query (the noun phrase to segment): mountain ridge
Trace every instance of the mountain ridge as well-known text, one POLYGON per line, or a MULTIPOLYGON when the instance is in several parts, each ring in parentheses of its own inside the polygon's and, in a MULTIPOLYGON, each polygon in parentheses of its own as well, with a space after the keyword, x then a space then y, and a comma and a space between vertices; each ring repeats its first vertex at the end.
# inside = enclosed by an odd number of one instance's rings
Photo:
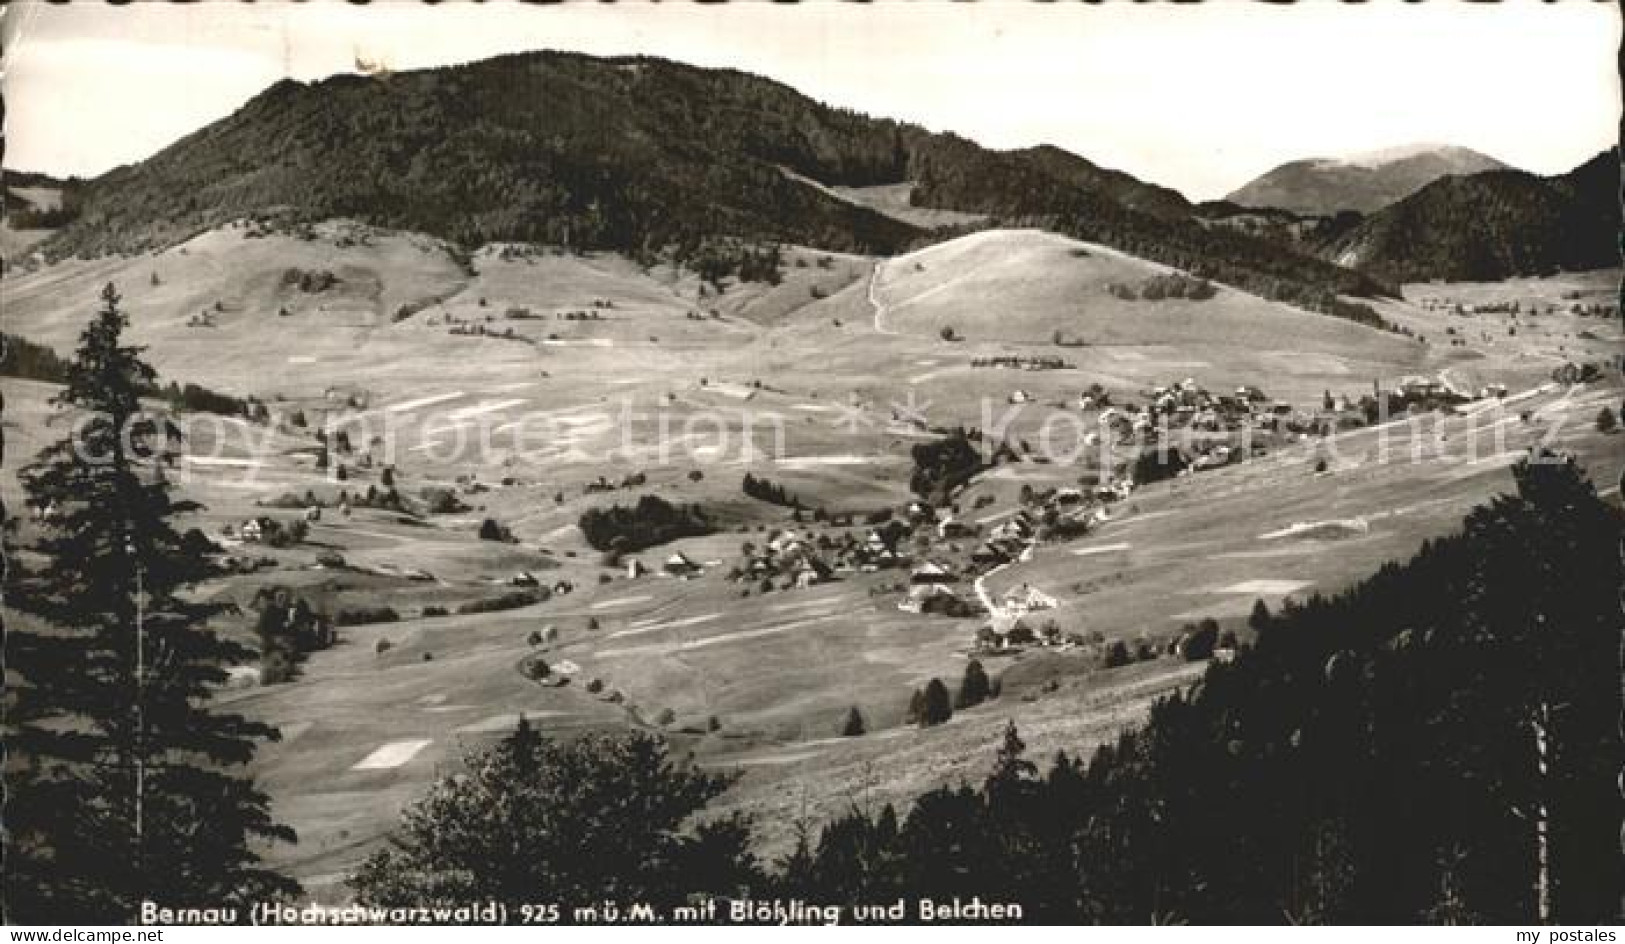
POLYGON ((1369 214, 1388 206, 1442 177, 1512 168, 1497 159, 1463 146, 1412 144, 1337 158, 1315 157, 1283 163, 1228 194, 1224 200, 1247 207, 1284 209, 1302 214, 1331 215, 1347 209, 1369 214))

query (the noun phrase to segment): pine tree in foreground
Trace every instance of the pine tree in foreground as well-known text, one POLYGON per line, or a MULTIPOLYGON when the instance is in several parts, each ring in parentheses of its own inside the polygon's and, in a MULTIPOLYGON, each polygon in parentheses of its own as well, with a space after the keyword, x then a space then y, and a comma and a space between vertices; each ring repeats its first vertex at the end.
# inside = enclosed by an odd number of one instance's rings
POLYGON ((452 906, 495 900, 514 908, 543 901, 671 906, 695 894, 738 895, 760 881, 743 817, 716 818, 691 828, 687 822, 730 785, 731 779, 671 763, 663 741, 641 733, 584 736, 559 745, 543 737, 522 719, 517 729, 493 747, 469 754, 464 769, 445 776, 404 813, 402 825, 388 847, 366 860, 349 881, 361 903, 383 906, 452 906))
POLYGON ((197 601, 185 591, 217 573, 213 561, 188 547, 171 522, 199 506, 171 498, 169 484, 156 469, 180 435, 167 421, 143 413, 137 392, 151 388, 156 375, 137 349, 119 343, 127 322, 112 284, 106 286, 99 312, 82 335, 66 385, 54 402, 78 420, 69 438, 47 447, 22 475, 31 505, 54 509, 36 543, 14 559, 7 604, 19 614, 8 628, 6 907, 11 922, 119 923, 133 920, 145 899, 173 907, 217 907, 293 894, 299 886, 262 866, 251 846, 267 840, 293 841, 293 831, 272 821, 267 797, 241 772, 260 740, 276 739, 276 730, 232 714, 209 712, 203 705, 226 678, 226 666, 253 659, 253 651, 223 640, 204 625, 220 605, 197 601))

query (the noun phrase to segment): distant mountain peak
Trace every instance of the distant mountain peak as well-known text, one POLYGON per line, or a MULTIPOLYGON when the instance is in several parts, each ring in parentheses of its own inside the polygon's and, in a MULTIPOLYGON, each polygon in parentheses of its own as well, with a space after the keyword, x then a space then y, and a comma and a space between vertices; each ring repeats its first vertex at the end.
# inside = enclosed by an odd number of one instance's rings
POLYGON ((1395 203, 1442 177, 1508 169, 1507 165, 1494 158, 1466 147, 1424 141, 1338 157, 1321 157, 1289 162, 1277 167, 1230 194, 1227 199, 1242 206, 1284 209, 1308 215, 1330 215, 1346 209, 1369 213, 1395 203))
POLYGON ((1478 159, 1483 162, 1499 164, 1495 159, 1466 147, 1437 142, 1415 142, 1351 154, 1341 158, 1342 163, 1374 169, 1398 162, 1424 157, 1437 157, 1464 160, 1478 159))

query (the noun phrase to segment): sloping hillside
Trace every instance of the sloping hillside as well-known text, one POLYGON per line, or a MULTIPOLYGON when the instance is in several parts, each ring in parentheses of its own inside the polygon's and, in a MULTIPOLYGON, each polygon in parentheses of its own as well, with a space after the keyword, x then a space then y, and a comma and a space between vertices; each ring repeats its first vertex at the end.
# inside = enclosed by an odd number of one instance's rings
MULTIPOLYGON (((992 230, 930 247, 884 263, 873 291, 882 309, 882 329, 934 337, 947 327, 966 340, 1048 345, 1057 340, 1076 346, 1169 345, 1193 354, 1208 346, 1263 348, 1291 345, 1319 354, 1372 357, 1385 353, 1402 359, 1414 352, 1416 344, 1391 333, 1275 303, 1217 283, 1210 298, 1148 298, 1153 283, 1178 271, 1101 246, 1033 230, 992 230)), ((1072 357, 1074 350, 1054 346, 1052 353, 1072 357)))
POLYGON ((1441 177, 1510 169, 1506 165, 1487 155, 1463 147, 1419 146, 1342 159, 1315 158, 1289 162, 1271 170, 1228 195, 1227 200, 1245 207, 1283 209, 1302 214, 1331 215, 1348 209, 1368 214, 1396 202, 1441 177))
POLYGON ((1398 282, 1434 280, 1471 281, 1602 268, 1618 264, 1620 223, 1618 150, 1610 150, 1562 176, 1543 178, 1519 171, 1500 171, 1441 179, 1378 213, 1320 248, 1325 258, 1398 282))

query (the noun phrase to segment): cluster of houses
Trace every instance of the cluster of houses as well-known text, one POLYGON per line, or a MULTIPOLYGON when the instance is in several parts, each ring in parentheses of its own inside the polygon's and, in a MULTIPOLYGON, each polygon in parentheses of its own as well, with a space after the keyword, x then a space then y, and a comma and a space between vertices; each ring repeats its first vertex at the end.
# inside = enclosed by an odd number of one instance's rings
POLYGON ((1005 648, 1031 641, 1049 644, 1059 641, 1034 632, 1025 619, 1035 613, 1056 608, 1059 604, 1056 598, 1026 583, 1007 592, 994 602, 990 615, 990 620, 983 633, 979 634, 979 643, 985 648, 1005 648))
POLYGON ((304 519, 300 519, 292 527, 270 516, 257 516, 246 519, 234 529, 228 524, 222 528, 222 534, 229 537, 235 535, 242 543, 281 546, 301 540, 304 527, 304 519))

